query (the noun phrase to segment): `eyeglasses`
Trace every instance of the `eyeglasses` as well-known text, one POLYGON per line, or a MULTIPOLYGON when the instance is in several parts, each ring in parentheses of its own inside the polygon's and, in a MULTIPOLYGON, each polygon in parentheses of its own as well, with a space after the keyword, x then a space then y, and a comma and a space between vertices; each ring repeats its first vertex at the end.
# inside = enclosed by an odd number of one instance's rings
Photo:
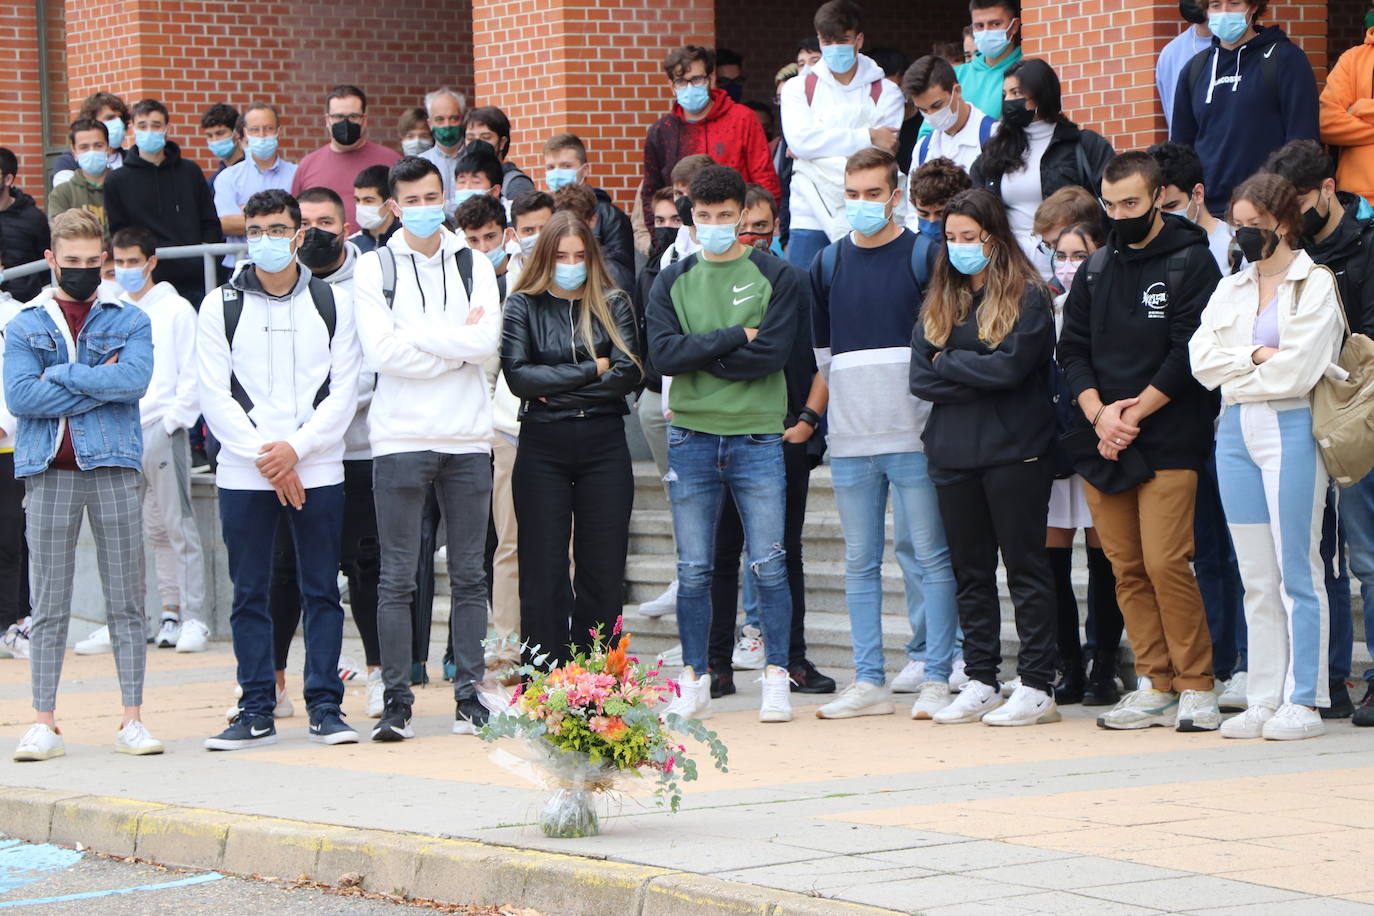
POLYGON ((1053 254, 1053 260, 1057 263, 1065 263, 1080 264, 1085 261, 1090 256, 1085 252, 1073 252, 1055 251, 1053 254))
POLYGON ((1042 240, 1037 243, 1037 251, 1041 254, 1048 257, 1053 256, 1056 254, 1053 244, 1044 240, 1042 240))
POLYGON ((687 80, 677 79, 673 80, 671 84, 674 90, 681 90, 689 87, 698 88, 703 88, 707 86, 709 82, 709 76, 698 76, 687 80))
POLYGON ((346 120, 355 124, 361 124, 365 117, 364 113, 351 113, 349 114, 328 114, 327 117, 331 124, 335 124, 340 123, 346 120))
POLYGON ((298 231, 296 227, 280 224, 272 224, 265 229, 255 226, 246 228, 245 236, 249 241, 254 241, 266 236, 273 239, 285 239, 293 237, 298 231))

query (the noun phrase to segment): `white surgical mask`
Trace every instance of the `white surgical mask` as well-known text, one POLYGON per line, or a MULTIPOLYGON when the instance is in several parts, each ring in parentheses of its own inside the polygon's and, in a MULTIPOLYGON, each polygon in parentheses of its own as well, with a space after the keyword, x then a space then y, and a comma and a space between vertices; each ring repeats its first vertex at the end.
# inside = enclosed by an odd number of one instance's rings
POLYGON ((949 102, 944 108, 929 113, 925 117, 926 123, 930 125, 933 130, 943 132, 950 130, 958 120, 957 101, 952 95, 949 102))
POLYGON ((355 209, 355 217, 357 222, 363 229, 372 230, 380 227, 385 220, 381 212, 381 207, 376 205, 357 205, 355 209))

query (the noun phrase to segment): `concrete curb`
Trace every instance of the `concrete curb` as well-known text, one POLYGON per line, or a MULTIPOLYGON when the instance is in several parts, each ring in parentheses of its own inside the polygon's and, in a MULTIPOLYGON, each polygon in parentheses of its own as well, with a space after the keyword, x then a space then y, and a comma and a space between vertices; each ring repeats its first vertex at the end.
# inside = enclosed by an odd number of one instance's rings
POLYGON ((344 827, 33 788, 5 787, 0 790, 0 833, 33 842, 82 847, 99 853, 138 858, 169 866, 292 879, 302 875, 330 886, 349 871, 360 874, 367 891, 402 894, 454 904, 527 906, 552 916, 840 916, 892 916, 893 911, 734 882, 688 872, 422 835, 344 827))

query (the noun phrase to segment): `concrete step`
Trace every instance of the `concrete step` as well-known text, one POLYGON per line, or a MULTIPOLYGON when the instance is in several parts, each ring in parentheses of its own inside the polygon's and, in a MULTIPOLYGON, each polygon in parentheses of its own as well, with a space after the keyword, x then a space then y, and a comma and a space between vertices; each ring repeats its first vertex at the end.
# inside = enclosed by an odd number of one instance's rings
MULTIPOLYGON (((671 511, 666 509, 636 509, 631 517, 630 564, 638 555, 672 555, 675 551, 672 529, 671 511)), ((843 561, 845 552, 844 541, 838 512, 809 510, 803 527, 803 555, 808 565, 813 561, 843 561)), ((889 563, 896 563, 893 548, 893 526, 890 513, 886 523, 885 549, 884 558, 889 563)))
MULTIPOLYGON (((668 509, 668 503, 663 483, 656 467, 651 461, 634 462, 635 499, 634 504, 636 512, 641 510, 668 509)), ((808 496, 808 518, 812 512, 834 513, 836 509, 831 481, 830 466, 823 464, 811 472, 808 496)))

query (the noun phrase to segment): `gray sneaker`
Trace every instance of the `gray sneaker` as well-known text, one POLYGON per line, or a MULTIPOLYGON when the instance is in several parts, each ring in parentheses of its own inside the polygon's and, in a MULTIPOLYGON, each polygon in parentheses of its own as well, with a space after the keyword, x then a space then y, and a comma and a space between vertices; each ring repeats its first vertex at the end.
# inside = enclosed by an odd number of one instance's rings
POLYGON ((1194 732, 1213 731, 1220 727, 1222 717, 1215 692, 1209 690, 1185 690, 1180 694, 1177 710, 1177 732, 1194 732))
POLYGON ((1109 711, 1098 718, 1097 724, 1104 729, 1119 730, 1142 729, 1155 726, 1175 727, 1180 697, 1175 693, 1156 690, 1149 686, 1149 679, 1141 678, 1140 688, 1127 694, 1109 711))

